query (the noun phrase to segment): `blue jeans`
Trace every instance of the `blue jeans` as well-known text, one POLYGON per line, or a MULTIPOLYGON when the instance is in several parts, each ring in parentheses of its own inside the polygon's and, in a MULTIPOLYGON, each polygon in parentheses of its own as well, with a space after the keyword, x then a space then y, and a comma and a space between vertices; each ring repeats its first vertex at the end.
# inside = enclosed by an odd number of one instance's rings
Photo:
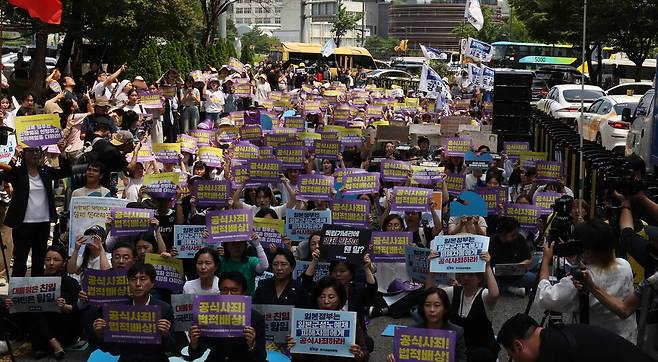
POLYGON ((195 129, 199 121, 199 117, 200 117, 198 108, 195 106, 186 106, 182 108, 181 117, 181 123, 180 127, 181 133, 185 134, 191 129, 195 129))

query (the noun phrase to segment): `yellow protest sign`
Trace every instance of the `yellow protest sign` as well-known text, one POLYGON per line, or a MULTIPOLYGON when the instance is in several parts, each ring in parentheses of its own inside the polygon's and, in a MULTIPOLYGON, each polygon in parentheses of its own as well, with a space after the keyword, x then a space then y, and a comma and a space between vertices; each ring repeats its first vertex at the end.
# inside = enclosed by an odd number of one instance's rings
POLYGON ((21 116, 15 117, 17 141, 23 147, 39 147, 57 144, 61 138, 60 118, 58 114, 39 114, 41 115, 21 116))

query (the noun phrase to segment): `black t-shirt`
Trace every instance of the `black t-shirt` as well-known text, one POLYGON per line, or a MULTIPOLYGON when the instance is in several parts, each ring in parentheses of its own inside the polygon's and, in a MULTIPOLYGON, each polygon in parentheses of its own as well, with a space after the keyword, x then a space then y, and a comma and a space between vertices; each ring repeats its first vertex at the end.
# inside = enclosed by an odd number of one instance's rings
POLYGON ((519 234, 515 240, 511 242, 502 242, 497 234, 490 239, 489 252, 491 256, 491 265, 501 264, 517 263, 531 258, 531 252, 526 239, 519 234))
POLYGON ((165 244, 167 248, 167 250, 171 250, 174 242, 173 237, 174 226, 176 223, 176 211, 171 209, 171 212, 165 215, 161 215, 155 214, 155 218, 159 221, 159 230, 163 238, 165 244))
POLYGON ((572 361, 584 362, 621 361, 645 362, 654 361, 639 348, 623 338, 609 331, 599 327, 578 324, 570 325, 560 328, 545 328, 540 332, 541 344, 538 362, 559 362, 572 361), (571 336, 571 343, 567 336, 571 336))
POLYGON ((110 143, 110 141, 104 139, 98 141, 93 145, 92 150, 97 153, 99 162, 102 162, 108 172, 103 176, 109 177, 109 172, 119 172, 124 170, 127 166, 128 162, 123 154, 119 150, 117 147, 110 143))

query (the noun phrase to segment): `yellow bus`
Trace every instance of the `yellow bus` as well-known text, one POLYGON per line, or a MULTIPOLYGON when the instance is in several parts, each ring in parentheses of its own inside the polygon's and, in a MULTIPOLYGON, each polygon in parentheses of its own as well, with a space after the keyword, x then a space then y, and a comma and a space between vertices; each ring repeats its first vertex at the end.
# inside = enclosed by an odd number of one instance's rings
POLYGON ((321 53, 321 49, 323 45, 319 44, 288 42, 283 42, 271 49, 269 56, 269 60, 274 61, 282 61, 286 65, 303 63, 308 67, 316 63, 328 64, 332 72, 335 76, 338 66, 342 69, 356 70, 359 65, 366 71, 377 69, 373 58, 367 49, 359 47, 338 47, 332 55, 328 57, 323 57, 321 53))

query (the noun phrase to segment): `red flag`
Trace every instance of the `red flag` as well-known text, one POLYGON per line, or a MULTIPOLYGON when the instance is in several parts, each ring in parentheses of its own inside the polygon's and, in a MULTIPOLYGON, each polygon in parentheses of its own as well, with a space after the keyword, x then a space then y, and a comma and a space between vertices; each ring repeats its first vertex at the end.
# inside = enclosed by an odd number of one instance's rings
POLYGON ((43 22, 51 24, 60 24, 62 15, 62 5, 61 0, 9 0, 9 3, 15 6, 19 7, 28 11, 31 17, 40 19, 43 22))

